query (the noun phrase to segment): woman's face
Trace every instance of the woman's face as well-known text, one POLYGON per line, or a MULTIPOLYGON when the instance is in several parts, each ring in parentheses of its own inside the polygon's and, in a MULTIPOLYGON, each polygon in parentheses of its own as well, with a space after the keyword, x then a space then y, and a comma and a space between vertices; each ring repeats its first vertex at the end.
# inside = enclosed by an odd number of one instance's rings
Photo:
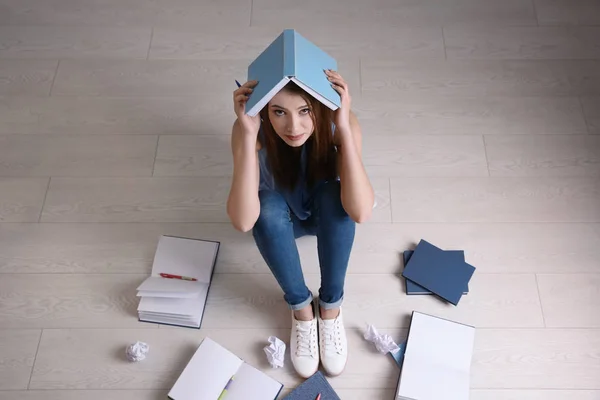
POLYGON ((302 146, 313 133, 314 127, 311 116, 312 110, 303 97, 285 90, 282 90, 273 97, 268 105, 268 112, 270 121, 275 131, 289 146, 296 147, 302 146))

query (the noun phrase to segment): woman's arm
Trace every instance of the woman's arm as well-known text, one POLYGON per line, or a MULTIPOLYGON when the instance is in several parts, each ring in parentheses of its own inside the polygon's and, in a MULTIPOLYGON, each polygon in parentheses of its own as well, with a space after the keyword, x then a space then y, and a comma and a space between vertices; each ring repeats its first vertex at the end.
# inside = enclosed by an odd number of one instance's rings
POLYGON ((338 170, 340 175, 341 185, 341 199, 343 207, 352 219, 358 223, 362 223, 369 219, 372 213, 374 201, 374 192, 366 171, 362 162, 362 133, 360 125, 354 113, 350 110, 350 132, 346 132, 343 126, 336 133, 336 141, 338 145, 338 170))
POLYGON ((257 134, 249 132, 244 132, 242 127, 237 119, 232 128, 232 134, 231 145, 233 156, 233 175, 232 182, 227 204, 227 213, 234 227, 238 230, 245 232, 251 230, 258 218, 260 211, 260 204, 258 195, 259 181, 259 167, 257 149, 257 134))

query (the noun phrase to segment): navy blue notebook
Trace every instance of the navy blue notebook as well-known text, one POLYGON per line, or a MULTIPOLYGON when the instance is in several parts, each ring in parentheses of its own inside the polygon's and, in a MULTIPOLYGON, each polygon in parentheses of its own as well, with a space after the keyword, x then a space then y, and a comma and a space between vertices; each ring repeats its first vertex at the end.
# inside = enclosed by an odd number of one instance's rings
POLYGON ((429 290, 436 295, 455 305, 459 302, 476 268, 463 261, 453 260, 449 258, 445 251, 422 239, 415 249, 411 257, 410 261, 406 266, 402 274, 406 278, 429 290))
MULTIPOLYGON (((406 292, 407 295, 429 295, 433 293, 425 288, 410 280, 405 278, 406 292)), ((464 250, 445 250, 445 253, 447 253, 448 259, 454 262, 464 262, 464 250)), ((407 250, 403 252, 404 264, 405 268, 406 268, 414 251, 412 250, 407 250)), ((466 288, 462 294, 468 294, 469 289, 467 284, 466 288)))
POLYGON ((341 400, 324 376, 322 372, 318 371, 298 386, 282 400, 315 400, 320 393, 321 395, 321 400, 341 400))

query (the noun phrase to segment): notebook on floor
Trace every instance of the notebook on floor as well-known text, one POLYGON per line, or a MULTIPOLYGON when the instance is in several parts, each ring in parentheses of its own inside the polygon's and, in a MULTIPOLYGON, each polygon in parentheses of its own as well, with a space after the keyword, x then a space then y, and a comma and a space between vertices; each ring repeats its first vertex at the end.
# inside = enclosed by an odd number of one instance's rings
POLYGON ((457 260, 450 256, 443 250, 424 240, 420 240, 402 274, 404 278, 408 279, 430 291, 434 294, 457 306, 463 294, 468 288, 468 284, 476 268, 465 262, 457 260))
POLYGON ((137 294, 140 298, 138 309, 139 321, 197 328, 201 327, 207 298, 220 246, 219 242, 163 235, 159 241, 155 255, 151 275, 137 289, 137 294), (159 275, 162 273, 195 280, 166 278, 159 275))
POLYGON ((471 326, 430 315, 418 312, 413 312, 403 359, 402 367, 396 391, 396 400, 468 400, 470 389, 470 375, 475 333, 475 328, 471 326))
POLYGON ((339 396, 338 396, 320 370, 299 385, 282 400, 315 400, 319 394, 321 395, 320 400, 340 400, 339 396))
MULTIPOLYGON (((407 295, 430 295, 433 293, 431 291, 406 278, 405 279, 405 286, 407 295)), ((465 262, 464 254, 464 250, 444 250, 447 256, 451 263, 459 262, 465 262)), ((414 251, 412 250, 407 250, 403 252, 404 265, 406 268, 414 251)), ((465 295, 469 293, 468 283, 467 287, 463 294, 465 295)))
POLYGON ((168 393, 168 399, 176 400, 276 400, 284 385, 245 362, 240 358, 210 338, 205 337, 168 393))

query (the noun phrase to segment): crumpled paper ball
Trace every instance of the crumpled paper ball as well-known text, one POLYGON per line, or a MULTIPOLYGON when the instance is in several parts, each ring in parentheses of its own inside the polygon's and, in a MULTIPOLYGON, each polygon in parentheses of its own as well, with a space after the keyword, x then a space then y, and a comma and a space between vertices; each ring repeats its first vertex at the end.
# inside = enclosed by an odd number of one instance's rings
POLYGON ((393 353, 397 352, 400 348, 389 335, 386 334, 380 335, 374 326, 368 325, 367 331, 364 335, 364 338, 369 341, 374 343, 377 350, 382 354, 393 353))
POLYGON ((274 336, 269 336, 268 340, 270 344, 264 348, 268 361, 273 368, 278 368, 284 366, 284 361, 286 346, 284 342, 274 336))
POLYGON ((126 356, 128 360, 132 362, 136 362, 141 361, 146 358, 146 354, 148 353, 149 348, 148 344, 138 341, 126 347, 126 356))

